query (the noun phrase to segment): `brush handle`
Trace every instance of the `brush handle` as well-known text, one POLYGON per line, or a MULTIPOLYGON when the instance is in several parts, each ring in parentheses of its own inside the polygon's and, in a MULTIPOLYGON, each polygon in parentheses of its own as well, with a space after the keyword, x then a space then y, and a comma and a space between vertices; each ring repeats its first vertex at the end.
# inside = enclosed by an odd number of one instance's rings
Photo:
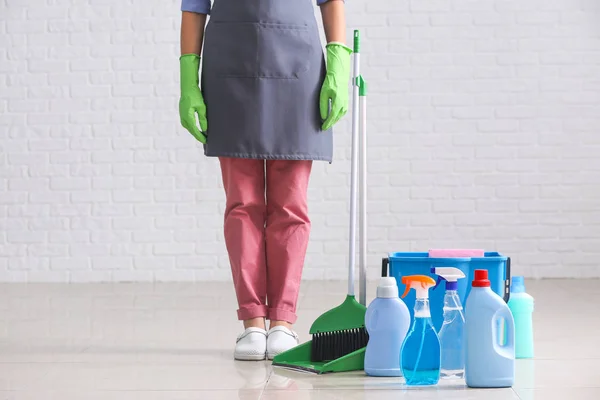
POLYGON ((367 157, 367 138, 366 133, 367 129, 366 122, 366 97, 364 94, 364 81, 361 80, 361 89, 359 94, 360 116, 360 147, 359 168, 360 172, 359 187, 359 231, 360 235, 359 258, 359 303, 366 306, 366 283, 367 247, 367 157))
POLYGON ((348 295, 354 296, 355 292, 354 286, 356 249, 355 250, 356 240, 357 204, 358 153, 358 149, 359 109, 359 93, 358 78, 360 71, 360 55, 358 51, 359 47, 359 32, 355 29, 354 35, 353 73, 352 84, 352 142, 351 165, 351 185, 350 208, 350 224, 349 247, 348 284, 348 295))

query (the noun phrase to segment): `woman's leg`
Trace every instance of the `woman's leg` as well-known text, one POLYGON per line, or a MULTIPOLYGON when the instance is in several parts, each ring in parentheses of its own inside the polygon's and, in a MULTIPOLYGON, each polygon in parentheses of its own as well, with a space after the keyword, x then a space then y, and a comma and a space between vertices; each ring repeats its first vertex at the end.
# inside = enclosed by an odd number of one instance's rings
POLYGON ((269 307, 267 317, 271 322, 271 327, 278 325, 283 325, 288 327, 296 321, 296 307, 304 261, 309 239, 310 227, 310 221, 308 216, 307 195, 308 184, 312 166, 312 161, 300 161, 274 160, 266 162, 266 189, 267 205, 266 236, 266 249, 268 280, 267 285, 267 294, 269 307))
POLYGON ((238 158, 220 158, 223 182, 226 196, 226 209, 224 219, 224 235, 231 266, 233 280, 239 307, 237 312, 239 320, 244 320, 244 328, 253 327, 265 328, 264 319, 267 315, 266 296, 266 283, 267 273, 265 255, 265 243, 264 230, 266 214, 265 193, 265 178, 264 161, 238 158))

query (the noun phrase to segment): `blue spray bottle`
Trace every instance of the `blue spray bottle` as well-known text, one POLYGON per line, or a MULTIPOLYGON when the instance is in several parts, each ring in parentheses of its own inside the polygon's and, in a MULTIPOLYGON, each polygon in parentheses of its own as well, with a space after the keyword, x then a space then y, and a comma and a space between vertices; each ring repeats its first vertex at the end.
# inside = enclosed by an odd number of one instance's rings
POLYGON ((465 362, 464 333, 465 318, 461 301, 457 291, 458 285, 458 279, 465 278, 465 274, 460 269, 448 267, 431 268, 431 272, 439 276, 436 288, 442 280, 446 281, 445 288, 446 290, 444 299, 443 314, 444 321, 439 333, 441 352, 441 372, 440 374, 442 379, 462 379, 464 375, 465 362))
POLYGON ((423 275, 402 276, 402 283, 406 285, 406 290, 402 297, 406 297, 410 290, 414 289, 416 293, 414 312, 414 322, 402 345, 400 360, 402 371, 408 386, 436 385, 440 377, 440 364, 441 360, 439 339, 432 322, 429 304, 428 292, 429 288, 435 286, 436 282, 431 277, 423 275))

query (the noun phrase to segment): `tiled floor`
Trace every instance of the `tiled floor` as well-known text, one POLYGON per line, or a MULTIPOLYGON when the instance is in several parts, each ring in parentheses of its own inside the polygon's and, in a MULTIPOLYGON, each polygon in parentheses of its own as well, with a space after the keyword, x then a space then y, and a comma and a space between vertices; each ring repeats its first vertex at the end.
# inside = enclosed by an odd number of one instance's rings
MULTIPOLYGON (((232 346, 241 326, 235 319, 235 301, 231 284, 182 284, 0 285, 0 400, 148 399, 153 400, 214 399, 271 400, 446 399, 523 400, 542 399, 599 400, 600 393, 600 281, 528 281, 528 290, 536 299, 535 323, 536 360, 517 360, 517 381, 514 388, 498 390, 472 390, 459 383, 442 385, 426 389, 407 389, 399 379, 368 378, 361 372, 317 376, 271 368, 270 362, 237 362, 232 359, 232 346)), ((308 339, 308 327, 321 312, 336 305, 344 298, 345 283, 305 282, 303 286, 299 305, 300 318, 296 327, 303 341, 308 339)), ((368 300, 374 296, 374 284, 369 284, 368 300)))

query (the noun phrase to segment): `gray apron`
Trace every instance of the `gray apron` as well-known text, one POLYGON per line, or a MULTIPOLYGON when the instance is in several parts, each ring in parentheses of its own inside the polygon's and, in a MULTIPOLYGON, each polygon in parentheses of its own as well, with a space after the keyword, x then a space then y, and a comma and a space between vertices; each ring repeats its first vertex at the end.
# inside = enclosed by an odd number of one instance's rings
POLYGON ((321 131, 322 122, 319 112, 319 93, 326 73, 324 56, 311 0, 215 0, 209 21, 205 30, 202 63, 202 89, 207 109, 207 142, 204 148, 205 156, 295 160, 322 160, 331 162, 333 150, 332 130, 321 131))

